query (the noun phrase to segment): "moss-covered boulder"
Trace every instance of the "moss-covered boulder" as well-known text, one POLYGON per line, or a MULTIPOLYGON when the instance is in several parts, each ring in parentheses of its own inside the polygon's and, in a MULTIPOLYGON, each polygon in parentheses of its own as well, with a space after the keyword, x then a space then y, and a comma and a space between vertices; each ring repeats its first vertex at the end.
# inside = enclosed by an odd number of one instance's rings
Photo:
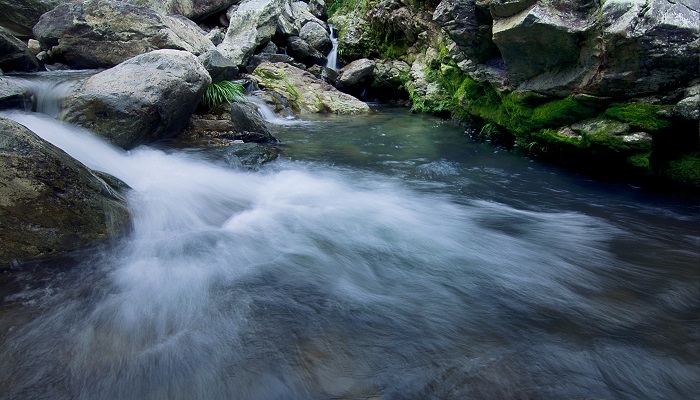
POLYGON ((296 112, 307 113, 323 113, 354 114, 369 112, 368 105, 352 96, 341 92, 324 81, 317 78, 310 73, 285 63, 261 63, 253 73, 253 77, 261 88, 275 92, 282 97, 296 112))
POLYGON ((82 83, 72 95, 66 99, 65 121, 79 125, 92 131, 119 146, 128 149, 141 144, 174 136, 184 128, 206 89, 211 83, 211 78, 201 62, 192 53, 176 50, 158 50, 137 56, 114 67, 94 75, 82 83))
POLYGON ((86 167, 23 126, 11 120, 0 118, 0 209, 0 267, 16 262, 56 255, 107 239, 125 230, 129 224, 129 215, 123 199, 86 167))

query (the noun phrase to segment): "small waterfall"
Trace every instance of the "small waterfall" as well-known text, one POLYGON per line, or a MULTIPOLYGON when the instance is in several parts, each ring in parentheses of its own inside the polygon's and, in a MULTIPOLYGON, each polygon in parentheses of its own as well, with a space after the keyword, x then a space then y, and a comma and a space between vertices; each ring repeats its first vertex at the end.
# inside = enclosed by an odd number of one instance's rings
POLYGON ((32 99, 31 110, 26 110, 45 114, 55 118, 59 118, 63 108, 63 101, 76 87, 81 81, 97 72, 94 70, 87 70, 85 71, 59 71, 43 72, 27 75, 6 76, 28 89, 32 94, 32 99))
POLYGON ((330 68, 336 71, 338 70, 337 65, 338 40, 333 24, 329 24, 330 32, 330 36, 332 44, 332 48, 327 57, 327 63, 326 67, 330 68))
POLYGON ((262 100, 255 96, 246 96, 247 101, 255 105, 259 113, 265 121, 277 125, 286 125, 301 122, 293 119, 295 117, 281 117, 274 113, 272 109, 262 100))

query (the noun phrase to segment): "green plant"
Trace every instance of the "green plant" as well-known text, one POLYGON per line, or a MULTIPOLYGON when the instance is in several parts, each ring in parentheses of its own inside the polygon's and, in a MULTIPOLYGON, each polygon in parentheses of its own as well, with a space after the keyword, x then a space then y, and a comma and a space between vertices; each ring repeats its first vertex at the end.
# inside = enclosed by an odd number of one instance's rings
POLYGON ((222 81, 210 85, 207 89, 202 97, 201 103, 204 108, 210 111, 225 104, 230 104, 233 102, 239 102, 244 100, 246 91, 244 87, 239 83, 228 81, 222 81))
POLYGON ((615 104, 606 110, 605 114, 609 117, 617 119, 623 122, 629 123, 632 127, 650 132, 657 132, 666 129, 670 127, 670 122, 667 120, 658 116, 659 111, 663 110, 661 106, 643 103, 631 103, 629 104, 615 104))

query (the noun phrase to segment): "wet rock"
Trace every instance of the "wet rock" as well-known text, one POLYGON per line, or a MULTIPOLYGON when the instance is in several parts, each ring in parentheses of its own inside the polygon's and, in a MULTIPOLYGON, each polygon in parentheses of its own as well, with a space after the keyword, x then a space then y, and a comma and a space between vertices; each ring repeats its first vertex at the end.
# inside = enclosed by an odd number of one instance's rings
POLYGON ((308 67, 308 72, 312 73, 316 78, 321 79, 330 84, 334 85, 337 80, 338 76, 338 71, 328 67, 317 65, 315 65, 309 68, 308 67))
POLYGON ((92 76, 79 86, 75 93, 66 100, 65 120, 84 127, 104 137, 113 143, 127 149, 141 144, 173 136, 183 129, 211 81, 209 74, 195 56, 189 52, 174 50, 156 50, 130 59, 112 68, 92 76))
POLYGON ((4 77, 0 73, 0 109, 26 109, 28 105, 31 105, 32 99, 32 94, 29 89, 18 84, 14 80, 4 77))
POLYGON ((224 41, 216 47, 221 53, 239 67, 244 67, 257 48, 268 43, 277 30, 277 22, 283 8, 283 0, 244 0, 237 6, 231 8, 229 14, 230 23, 224 41))
POLYGON ((129 214, 122 197, 86 167, 43 139, 16 122, 0 118, 0 181, 4 183, 0 187, 0 243, 0 265, 57 255, 113 237, 128 228, 129 214))
POLYGON ((197 57, 210 75, 213 83, 218 83, 224 80, 232 80, 238 75, 239 71, 236 65, 216 50, 213 49, 197 57))
POLYGON ((25 43, 16 38, 6 29, 0 26, 0 68, 4 71, 18 71, 31 72, 39 70, 39 63, 34 54, 30 51, 25 43))
POLYGON ((325 82, 315 77, 310 73, 283 63, 263 63, 253 72, 253 77, 261 88, 276 92, 288 102, 296 112, 327 113, 350 114, 364 113, 369 111, 368 105, 347 94, 341 92, 325 82))
POLYGON ((244 102, 239 103, 233 103, 231 106, 231 120, 235 134, 231 139, 239 139, 245 142, 252 142, 261 143, 276 142, 277 140, 271 133, 267 124, 258 111, 256 106, 250 103, 244 102))
POLYGON ((51 62, 63 63, 73 68, 99 68, 110 67, 137 55, 158 49, 173 49, 187 51, 199 56, 215 47, 205 36, 205 33, 191 21, 181 16, 166 16, 150 8, 137 6, 119 0, 88 0, 64 4, 43 15, 34 28, 34 34, 43 47, 51 56, 51 62))

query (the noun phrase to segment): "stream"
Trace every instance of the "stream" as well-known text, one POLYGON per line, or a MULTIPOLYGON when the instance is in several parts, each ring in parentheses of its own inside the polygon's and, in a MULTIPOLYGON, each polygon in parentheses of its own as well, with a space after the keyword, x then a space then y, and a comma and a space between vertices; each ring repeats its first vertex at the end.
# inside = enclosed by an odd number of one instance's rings
POLYGON ((90 167, 117 177, 134 189, 127 194, 134 230, 124 238, 25 269, 5 272, 0 281, 0 399, 690 399, 700 393, 700 330, 699 207, 695 201, 648 192, 622 183, 597 181, 471 140, 458 125, 403 109, 375 106, 369 116, 304 116, 305 120, 274 125, 282 157, 253 170, 240 167, 221 149, 173 149, 163 144, 122 151, 78 128, 39 114, 21 111, 3 112, 90 167))

